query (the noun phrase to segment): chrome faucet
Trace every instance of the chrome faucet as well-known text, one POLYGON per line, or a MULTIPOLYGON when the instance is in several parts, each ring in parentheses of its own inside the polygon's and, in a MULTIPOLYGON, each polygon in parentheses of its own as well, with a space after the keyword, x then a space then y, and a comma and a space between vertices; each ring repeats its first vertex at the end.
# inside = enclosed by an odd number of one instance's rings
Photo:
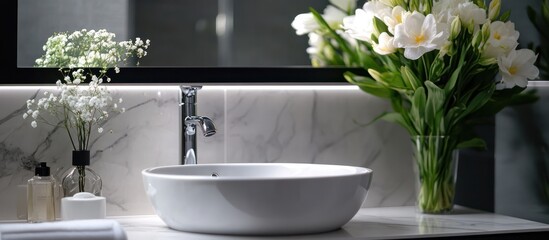
POLYGON ((197 164, 197 153, 196 130, 197 127, 202 130, 204 136, 208 137, 213 135, 217 132, 214 123, 210 118, 196 115, 197 91, 202 88, 199 86, 181 86, 181 95, 182 115, 183 141, 182 146, 183 154, 181 164, 187 165, 188 164, 197 164))

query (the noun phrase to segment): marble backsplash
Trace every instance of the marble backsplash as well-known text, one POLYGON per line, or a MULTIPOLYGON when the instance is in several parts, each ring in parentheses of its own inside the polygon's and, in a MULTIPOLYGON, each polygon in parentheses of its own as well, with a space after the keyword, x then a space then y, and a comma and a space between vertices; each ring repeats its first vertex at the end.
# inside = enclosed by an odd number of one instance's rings
MULTIPOLYGON (((364 207, 413 205, 413 180, 410 142, 406 132, 396 125, 380 121, 368 126, 363 125, 390 107, 386 102, 362 92, 353 86, 314 86, 304 87, 264 86, 206 86, 198 93, 198 114, 212 118, 218 129, 217 134, 208 138, 198 137, 198 163, 249 162, 298 162, 351 165, 369 167, 375 171, 370 191, 364 207)), ((124 99, 123 105, 127 112, 112 117, 103 127, 106 131, 93 137, 91 167, 103 177, 103 194, 107 199, 107 215, 129 215, 152 214, 153 210, 144 192, 140 171, 148 167, 179 164, 180 160, 180 131, 179 86, 114 86, 110 89, 116 96, 124 99)), ((0 220, 15 219, 17 215, 18 187, 34 174, 29 168, 34 162, 45 161, 52 167, 52 172, 60 177, 71 164, 71 147, 64 129, 42 125, 35 129, 30 126, 30 121, 23 120, 22 115, 26 110, 25 101, 43 93, 48 87, 22 87, 0 86, 0 220)))

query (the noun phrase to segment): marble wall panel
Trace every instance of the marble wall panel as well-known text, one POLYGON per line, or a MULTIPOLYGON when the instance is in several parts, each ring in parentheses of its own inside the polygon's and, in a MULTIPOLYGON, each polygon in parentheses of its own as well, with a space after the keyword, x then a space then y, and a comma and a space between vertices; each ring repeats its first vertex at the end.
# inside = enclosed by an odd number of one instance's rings
MULTIPOLYGON (((392 123, 378 122, 368 126, 364 126, 379 114, 389 109, 387 102, 368 95, 351 86, 339 87, 304 87, 292 88, 272 86, 268 87, 206 86, 199 92, 197 114, 210 117, 216 124, 217 134, 211 137, 198 136, 198 163, 271 162, 292 162, 349 165, 369 167, 375 171, 370 193, 364 207, 413 205, 413 179, 410 141, 405 131, 392 123)), ((103 195, 107 197, 107 215, 124 215, 153 214, 153 210, 144 192, 140 170, 154 166, 180 164, 181 113, 179 107, 179 86, 115 87, 111 88, 115 96, 123 98, 122 107, 127 108, 125 113, 112 116, 104 126, 104 133, 93 135, 91 167, 103 177, 103 195)), ((71 146, 63 128, 42 125, 35 129, 30 126, 30 121, 22 119, 26 99, 42 95, 45 87, 5 87, 0 88, 0 220, 15 219, 17 212, 17 186, 24 183, 32 176, 31 165, 39 161, 47 161, 59 178, 70 165, 71 146)))

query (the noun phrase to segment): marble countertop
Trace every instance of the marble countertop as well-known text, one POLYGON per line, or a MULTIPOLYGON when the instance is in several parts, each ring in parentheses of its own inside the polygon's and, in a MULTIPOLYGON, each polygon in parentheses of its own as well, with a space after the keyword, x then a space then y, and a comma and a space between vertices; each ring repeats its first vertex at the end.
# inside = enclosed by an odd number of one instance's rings
POLYGON ((238 239, 257 240, 279 239, 292 240, 315 239, 335 240, 356 239, 402 239, 435 237, 486 236, 498 234, 540 234, 545 233, 549 235, 549 225, 517 218, 460 207, 456 207, 453 213, 445 215, 436 215, 418 214, 413 206, 403 207, 371 208, 362 208, 353 219, 339 230, 320 234, 308 235, 266 237, 258 236, 232 236, 199 234, 176 231, 168 228, 157 215, 144 216, 112 217, 121 224, 126 231, 129 240, 182 239, 211 240, 234 240, 238 239))

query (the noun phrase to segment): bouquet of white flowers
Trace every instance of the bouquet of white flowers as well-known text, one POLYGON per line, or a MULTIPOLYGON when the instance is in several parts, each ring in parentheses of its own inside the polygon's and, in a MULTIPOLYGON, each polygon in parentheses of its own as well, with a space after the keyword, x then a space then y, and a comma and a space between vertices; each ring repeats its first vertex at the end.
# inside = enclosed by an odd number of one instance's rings
POLYGON ((484 0, 371 0, 355 11, 355 15, 344 18, 341 26, 334 28, 323 15, 311 9, 319 28, 336 41, 337 45, 348 57, 348 66, 360 66, 368 71, 369 76, 360 76, 350 73, 345 74, 346 79, 368 93, 390 100, 394 112, 385 113, 378 118, 398 123, 409 132, 416 147, 416 160, 420 179, 418 201, 418 207, 425 212, 439 213, 451 210, 453 205, 455 153, 456 149, 472 147, 484 147, 484 141, 476 136, 473 130, 484 118, 492 116, 506 106, 535 101, 536 97, 532 91, 524 91, 529 79, 537 79, 539 71, 534 64, 538 55, 528 49, 517 49, 519 33, 509 18, 510 12, 500 14, 500 0, 492 0, 488 6, 484 0), (357 42, 348 41, 350 37, 357 42))
MULTIPOLYGON (((36 60, 36 67, 58 67, 64 78, 55 81, 59 92, 44 92, 45 98, 27 100, 28 111, 22 117, 32 117, 31 127, 37 127, 39 121, 53 126, 59 123, 66 129, 74 150, 89 150, 90 135, 94 126, 98 125, 109 117, 109 112, 116 110, 124 111, 124 107, 119 109, 118 104, 122 102, 121 98, 116 101, 113 100, 106 86, 101 86, 104 81, 110 82, 111 78, 106 75, 109 68, 115 68, 115 73, 119 72, 118 64, 125 62, 132 56, 139 58, 147 55, 146 50, 150 44, 149 40, 143 41, 138 37, 134 42, 128 41, 117 42, 113 40, 115 35, 103 29, 98 31, 85 29, 71 33, 57 33, 49 38, 43 48, 45 54, 36 60), (41 115, 48 112, 56 122, 47 121, 51 119, 41 115), (95 74, 90 68, 99 68, 99 74, 95 74), (88 82, 87 88, 81 85, 88 82)), ((103 130, 99 125, 96 129, 100 134, 103 130)))
POLYGON ((65 196, 71 196, 78 192, 86 191, 99 195, 101 187, 101 180, 95 173, 84 166, 89 165, 90 138, 95 129, 99 133, 103 132, 102 124, 109 118, 109 114, 116 111, 124 112, 125 108, 119 107, 118 104, 122 103, 122 98, 115 100, 111 97, 111 93, 103 83, 112 81, 107 75, 108 68, 114 68, 117 74, 120 70, 118 66, 132 57, 142 58, 147 55, 147 50, 150 44, 149 40, 144 41, 137 37, 134 41, 126 41, 118 42, 114 41, 115 35, 103 29, 97 31, 84 29, 70 33, 57 33, 49 38, 43 48, 45 54, 36 60, 36 67, 52 67, 59 68, 63 78, 56 80, 57 91, 51 92, 44 92, 44 98, 27 100, 27 112, 23 114, 23 119, 32 118, 31 127, 36 128, 39 122, 54 126, 60 125, 66 130, 73 148, 73 163, 76 167, 63 179, 63 187, 65 191, 65 196), (98 72, 91 68, 99 68, 98 72), (85 171, 91 171, 87 176, 85 171), (83 86, 86 82, 88 86, 83 86))

